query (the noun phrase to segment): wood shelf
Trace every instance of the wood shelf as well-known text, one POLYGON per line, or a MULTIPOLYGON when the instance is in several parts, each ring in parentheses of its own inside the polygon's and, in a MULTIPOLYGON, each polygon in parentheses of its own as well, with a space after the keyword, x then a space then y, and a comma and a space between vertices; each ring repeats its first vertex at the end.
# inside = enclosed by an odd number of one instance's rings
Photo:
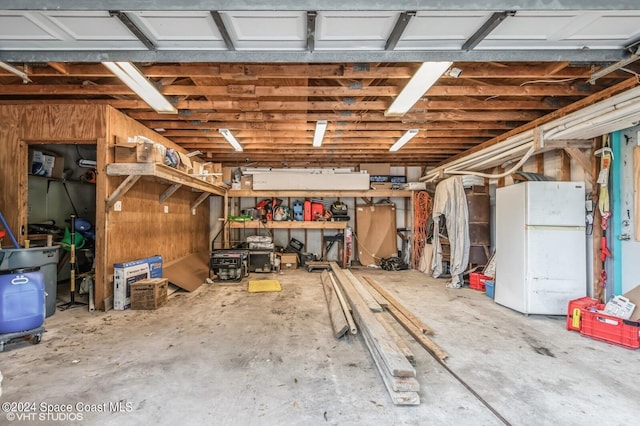
POLYGON ((395 197, 411 197, 414 191, 408 190, 379 189, 375 190, 325 190, 321 191, 317 190, 310 191, 298 190, 271 190, 265 191, 243 190, 228 190, 228 197, 254 197, 258 198, 271 197, 301 197, 308 198, 331 197, 352 197, 357 198, 362 197, 369 198, 380 197, 384 198, 395 197))
POLYGON ((107 200, 107 209, 111 208, 141 177, 152 177, 172 184, 167 191, 161 195, 159 201, 163 202, 182 186, 186 186, 204 193, 191 205, 191 209, 195 208, 210 195, 217 195, 224 196, 227 192, 227 187, 221 185, 210 183, 176 169, 163 164, 153 163, 112 163, 107 165, 107 175, 112 176, 126 176, 126 178, 113 192, 107 200))
POLYGON ((232 221, 228 223, 232 229, 259 229, 263 228, 270 229, 346 229, 348 222, 344 221, 269 221, 265 223, 258 221, 250 221, 240 222, 232 221))

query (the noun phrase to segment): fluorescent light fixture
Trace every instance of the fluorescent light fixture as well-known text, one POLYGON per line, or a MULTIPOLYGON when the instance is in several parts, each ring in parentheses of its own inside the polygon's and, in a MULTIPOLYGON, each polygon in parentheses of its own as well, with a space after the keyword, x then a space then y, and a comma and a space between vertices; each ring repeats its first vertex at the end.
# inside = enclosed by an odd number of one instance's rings
POLYGON ((313 146, 316 147, 320 147, 327 127, 327 120, 318 120, 316 123, 315 134, 314 132, 313 142, 313 146))
POLYGON ((223 135, 223 136, 235 150, 236 151, 243 151, 242 147, 238 141, 230 131, 229 129, 221 128, 222 129, 218 129, 218 132, 223 135))
POLYGON ((22 78, 24 84, 32 82, 26 73, 16 68, 11 65, 4 62, 0 62, 0 68, 1 68, 21 78, 22 78))
POLYGON ((393 152, 397 151, 402 147, 410 140, 419 133, 419 129, 410 129, 401 136, 389 150, 389 151, 393 152))
POLYGON ((101 62, 105 66, 130 88, 158 113, 176 114, 178 111, 134 65, 128 62, 101 62))
POLYGON ((424 62, 412 77, 384 114, 386 116, 402 116, 407 112, 442 75, 452 64, 452 62, 424 62))

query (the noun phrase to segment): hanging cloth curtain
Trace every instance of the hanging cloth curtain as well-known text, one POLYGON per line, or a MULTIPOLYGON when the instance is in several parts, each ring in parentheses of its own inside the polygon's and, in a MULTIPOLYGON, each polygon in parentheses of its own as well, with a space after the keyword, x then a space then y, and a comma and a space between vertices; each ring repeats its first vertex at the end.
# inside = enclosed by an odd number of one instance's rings
POLYGON ((463 287, 463 274, 468 265, 470 245, 468 207, 461 176, 455 176, 442 181, 437 185, 433 203, 434 236, 433 241, 433 259, 432 263, 433 277, 438 278, 443 272, 442 262, 443 258, 439 235, 440 219, 444 215, 450 247, 450 264, 451 282, 446 287, 457 288, 463 287))

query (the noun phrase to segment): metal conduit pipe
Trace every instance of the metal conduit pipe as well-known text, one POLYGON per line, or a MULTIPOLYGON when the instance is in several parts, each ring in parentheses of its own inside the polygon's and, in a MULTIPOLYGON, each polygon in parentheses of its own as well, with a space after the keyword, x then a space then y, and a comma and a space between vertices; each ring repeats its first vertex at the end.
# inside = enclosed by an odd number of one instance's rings
POLYGON ((532 145, 521 159, 511 168, 503 173, 495 174, 490 174, 474 171, 453 171, 449 172, 450 174, 465 175, 473 175, 486 178, 493 179, 497 179, 505 177, 510 175, 522 166, 531 156, 534 153, 535 149, 532 145))
MULTIPOLYGON (((546 139, 561 139, 567 135, 574 134, 608 122, 613 123, 627 120, 634 114, 640 113, 640 86, 606 100, 540 126, 546 139)), ((505 155, 515 155, 524 149, 523 145, 533 142, 533 131, 529 130, 492 146, 429 171, 419 181, 432 181, 439 176, 440 172, 449 173, 466 168, 475 168, 484 166, 499 157, 501 158, 505 155)), ((584 138, 594 137, 599 135, 584 136, 584 138)))
POLYGON ((640 112, 640 98, 624 102, 627 104, 619 108, 617 105, 607 109, 609 110, 595 117, 588 117, 578 122, 576 120, 572 123, 554 128, 549 134, 545 134, 545 139, 561 139, 567 135, 576 132, 576 133, 588 128, 599 126, 608 122, 612 122, 623 121, 640 112))

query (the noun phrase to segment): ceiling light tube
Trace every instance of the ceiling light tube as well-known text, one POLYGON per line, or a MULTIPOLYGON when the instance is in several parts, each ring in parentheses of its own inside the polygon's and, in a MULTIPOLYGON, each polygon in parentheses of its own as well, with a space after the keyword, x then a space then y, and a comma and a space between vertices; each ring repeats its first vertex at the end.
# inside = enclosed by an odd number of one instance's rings
POLYGON ((396 141, 394 145, 390 147, 389 151, 393 152, 397 151, 402 147, 410 140, 418 134, 419 130, 420 129, 410 129, 396 141))
POLYGON ((235 150, 240 152, 244 150, 238 141, 230 131, 229 129, 221 128, 222 129, 218 129, 218 132, 223 135, 223 136, 235 150))
POLYGON ((424 94, 442 75, 452 64, 452 62, 424 62, 412 77, 384 114, 386 116, 403 116, 424 94))
POLYGON ((139 96, 151 107, 158 113, 176 114, 178 111, 134 65, 128 62, 102 62, 106 67, 139 96))
POLYGON ((318 120, 316 123, 315 134, 314 132, 313 142, 313 146, 316 147, 320 147, 322 143, 325 131, 326 131, 327 125, 327 120, 318 120))

